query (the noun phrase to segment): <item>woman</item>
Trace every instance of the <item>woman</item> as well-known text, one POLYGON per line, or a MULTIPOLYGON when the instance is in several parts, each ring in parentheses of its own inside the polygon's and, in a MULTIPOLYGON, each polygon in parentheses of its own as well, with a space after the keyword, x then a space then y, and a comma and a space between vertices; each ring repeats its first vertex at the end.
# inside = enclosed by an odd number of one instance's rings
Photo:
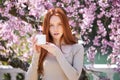
POLYGON ((27 80, 38 80, 38 74, 42 75, 42 80, 78 80, 81 74, 82 69, 83 65, 84 53, 84 49, 82 45, 77 43, 71 32, 70 25, 69 27, 68 19, 64 10, 60 8, 52 8, 54 9, 50 9, 46 14, 43 23, 43 34, 47 35, 46 36, 47 43, 39 46, 36 44, 36 40, 37 39, 33 38, 34 52, 31 65, 30 66, 27 72, 27 80))

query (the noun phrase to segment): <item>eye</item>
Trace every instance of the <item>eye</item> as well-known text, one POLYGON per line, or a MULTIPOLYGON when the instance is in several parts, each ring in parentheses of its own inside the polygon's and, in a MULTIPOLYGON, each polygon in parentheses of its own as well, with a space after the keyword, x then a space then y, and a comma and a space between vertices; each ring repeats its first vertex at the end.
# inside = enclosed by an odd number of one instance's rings
POLYGON ((50 24, 50 28, 51 27, 54 25, 50 24))
POLYGON ((60 23, 57 25, 61 26, 64 24, 60 23))

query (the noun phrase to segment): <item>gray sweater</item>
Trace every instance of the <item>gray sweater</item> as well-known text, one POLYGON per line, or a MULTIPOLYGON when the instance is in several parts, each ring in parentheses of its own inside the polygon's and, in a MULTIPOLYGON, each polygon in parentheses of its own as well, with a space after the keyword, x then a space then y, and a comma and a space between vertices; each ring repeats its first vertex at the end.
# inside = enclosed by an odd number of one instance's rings
MULTIPOLYGON (((75 44, 73 45, 68 45, 62 46, 62 51, 65 53, 59 52, 57 52, 57 56, 53 56, 53 55, 48 53, 47 57, 45 59, 43 64, 44 74, 42 77, 42 80, 78 80, 78 79, 80 76, 82 71, 84 56, 84 49, 82 45, 80 44, 75 44)), ((33 54, 32 61, 32 63, 31 63, 26 76, 27 80, 38 80, 37 77, 38 79, 37 68, 38 70, 38 65, 39 55, 41 54, 33 54)))

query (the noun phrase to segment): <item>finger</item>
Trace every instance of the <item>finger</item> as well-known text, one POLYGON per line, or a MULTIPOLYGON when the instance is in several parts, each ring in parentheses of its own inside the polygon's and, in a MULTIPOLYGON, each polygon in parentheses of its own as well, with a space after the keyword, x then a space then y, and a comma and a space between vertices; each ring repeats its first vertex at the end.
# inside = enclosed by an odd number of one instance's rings
POLYGON ((37 39, 33 38, 32 41, 33 46, 36 45, 37 39))
POLYGON ((53 45, 52 46, 55 44, 48 42, 46 42, 46 45, 51 45, 49 46, 53 45))
POLYGON ((35 45, 35 48, 37 52, 40 52, 41 48, 40 46, 35 45))
POLYGON ((46 44, 49 44, 47 45, 52 44, 54 43, 46 42, 46 44))
POLYGON ((37 40, 35 39, 33 42, 34 45, 36 45, 37 40))
POLYGON ((48 48, 48 45, 44 44, 40 46, 43 48, 46 49, 48 48))
POLYGON ((46 44, 49 44, 49 42, 46 42, 46 44))
POLYGON ((33 41, 35 39, 35 35, 32 35, 31 40, 33 41))

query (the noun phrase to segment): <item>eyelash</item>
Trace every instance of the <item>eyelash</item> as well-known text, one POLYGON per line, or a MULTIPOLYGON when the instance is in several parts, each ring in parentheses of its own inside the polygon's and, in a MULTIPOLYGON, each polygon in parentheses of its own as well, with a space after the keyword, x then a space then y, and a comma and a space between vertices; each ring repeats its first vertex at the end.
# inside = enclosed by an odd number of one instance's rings
POLYGON ((49 25, 52 26, 54 25, 49 25))
MULTIPOLYGON (((61 23, 57 25, 63 25, 61 23)), ((52 26, 54 25, 49 25, 52 26)))
POLYGON ((57 25, 61 25, 63 24, 59 24, 57 25))

